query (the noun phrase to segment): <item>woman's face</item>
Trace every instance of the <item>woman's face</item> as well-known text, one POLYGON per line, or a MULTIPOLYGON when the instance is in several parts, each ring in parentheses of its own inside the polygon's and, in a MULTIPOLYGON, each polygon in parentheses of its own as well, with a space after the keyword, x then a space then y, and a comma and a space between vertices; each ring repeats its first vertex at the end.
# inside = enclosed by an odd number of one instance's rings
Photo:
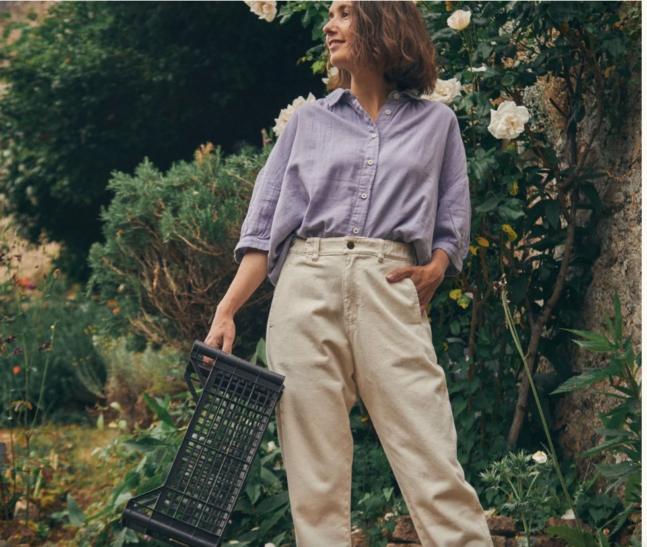
POLYGON ((352 68, 349 52, 349 45, 353 37, 353 31, 351 30, 352 2, 343 1, 333 1, 329 11, 329 20, 323 28, 323 32, 327 35, 327 46, 330 51, 330 60, 332 65, 339 69, 351 70, 352 68))

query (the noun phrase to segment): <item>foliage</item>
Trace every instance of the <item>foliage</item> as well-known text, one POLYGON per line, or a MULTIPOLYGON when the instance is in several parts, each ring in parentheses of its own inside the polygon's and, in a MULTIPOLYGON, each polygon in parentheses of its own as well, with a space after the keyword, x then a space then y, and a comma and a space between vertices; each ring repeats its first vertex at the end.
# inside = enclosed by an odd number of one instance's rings
POLYGON ((64 243, 57 266, 78 281, 86 281, 89 271, 85 258, 91 244, 100 239, 99 207, 107 205, 113 195, 105 187, 113 170, 131 172, 145 155, 164 170, 176 159, 188 159, 200 142, 216 141, 230 151, 242 140, 260 137, 259 120, 268 125, 285 102, 290 88, 319 82, 291 56, 307 44, 308 36, 301 32, 287 32, 250 20, 247 7, 241 2, 186 3, 166 2, 54 2, 44 18, 35 25, 31 22, 7 21, 0 47, 0 79, 6 86, 0 100, 0 139, 4 153, 0 157, 0 191, 7 195, 11 213, 20 221, 24 237, 35 243, 43 229, 50 240, 64 243), (19 39, 14 41, 15 30, 20 30, 19 39))
MULTIPOLYGON (((613 320, 603 311, 609 336, 586 331, 567 329, 585 339, 574 341, 581 347, 587 350, 607 355, 609 365, 597 368, 585 368, 580 375, 572 377, 556 389, 553 394, 574 391, 607 379, 611 388, 619 393, 596 391, 596 393, 620 400, 619 404, 607 412, 597 412, 604 427, 593 429, 605 438, 599 445, 583 452, 578 457, 588 457, 604 452, 608 461, 613 459, 613 463, 594 464, 599 473, 610 481, 605 494, 624 488, 623 509, 603 524, 602 528, 615 524, 610 534, 614 535, 631 516, 640 517, 642 508, 642 454, 641 431, 642 424, 641 381, 639 377, 641 370, 641 351, 636 355, 632 342, 633 333, 624 338, 621 307, 616 288, 614 291, 614 316, 613 320)), ((562 528, 547 529, 577 547, 587 545, 581 538, 574 539, 562 528)), ((599 532, 592 545, 605 545, 606 538, 599 532)), ((591 535, 589 543, 595 539, 591 535)))
MULTIPOLYGON (((134 176, 116 172, 108 186, 117 196, 103 213, 105 243, 92 245, 89 260, 93 271, 87 291, 99 290, 102 301, 117 303, 111 319, 103 328, 103 334, 137 336, 143 342, 175 349, 187 355, 194 340, 206 338, 218 302, 229 286, 238 268, 233 259, 233 249, 239 237, 240 228, 256 176, 269 152, 269 147, 253 155, 249 147, 244 147, 242 153, 224 158, 219 147, 206 145, 196 152, 196 159, 190 163, 182 161, 176 163, 163 175, 147 159, 137 167, 134 176)), ((243 356, 253 352, 254 344, 264 332, 271 285, 268 281, 237 313, 237 354, 243 356)))
POLYGON ((174 349, 162 348, 156 351, 149 346, 142 352, 129 351, 126 338, 113 339, 94 334, 93 342, 105 366, 105 383, 89 370, 79 367, 79 375, 87 389, 104 399, 103 405, 97 404, 100 420, 105 420, 106 415, 116 415, 110 425, 133 431, 137 427, 144 429, 149 426, 152 420, 152 414, 146 402, 144 393, 155 395, 169 393, 173 395, 185 390, 183 383, 183 358, 174 349))
MULTIPOLYGON (((23 275, 20 253, 10 247, 4 234, 0 244, 0 265, 5 281, 0 284, 0 301, 2 305, 0 313, 0 381, 4 387, 0 401, 0 422, 8 428, 10 457, 0 470, 1 491, 0 508, 2 516, 8 521, 18 502, 24 502, 26 509, 20 521, 24 521, 26 534, 41 535, 47 531, 40 528, 32 529, 34 504, 53 481, 52 456, 39 454, 38 449, 41 427, 51 407, 55 405, 61 410, 74 410, 71 402, 80 400, 79 386, 69 362, 76 358, 87 359, 90 368, 97 363, 98 357, 90 347, 87 356, 81 357, 83 346, 83 328, 89 317, 93 319, 101 314, 93 302, 81 302, 69 299, 67 286, 58 269, 31 277, 23 275), (19 434, 25 438, 24 451, 14 443, 14 437, 19 434), (10 482, 5 485, 5 465, 10 482)), ((53 415, 59 419, 64 414, 53 415)))
POLYGON ((493 462, 481 476, 485 482, 492 485, 487 489, 500 490, 505 496, 507 501, 502 505, 503 510, 514 519, 522 522, 526 543, 530 545, 530 535, 541 530, 543 522, 543 509, 550 499, 550 494, 545 487, 546 480, 545 475, 549 472, 552 465, 550 457, 531 463, 533 456, 521 450, 517 453, 511 453, 499 461, 493 462))
POLYGON ((27 416, 42 420, 46 418, 62 421, 81 418, 73 411, 83 409, 83 405, 94 401, 92 394, 85 390, 77 378, 76 371, 79 364, 96 373, 101 369, 101 360, 87 335, 89 326, 107 314, 106 310, 98 305, 94 299, 85 299, 60 271, 46 272, 30 277, 23 274, 19 253, 9 247, 5 237, 0 242, 0 268, 6 281, 0 283, 0 383, 5 387, 0 398, 0 424, 10 425, 19 410, 27 416), (57 344, 53 342, 55 324, 57 344), (15 405, 23 401, 18 410, 15 405))

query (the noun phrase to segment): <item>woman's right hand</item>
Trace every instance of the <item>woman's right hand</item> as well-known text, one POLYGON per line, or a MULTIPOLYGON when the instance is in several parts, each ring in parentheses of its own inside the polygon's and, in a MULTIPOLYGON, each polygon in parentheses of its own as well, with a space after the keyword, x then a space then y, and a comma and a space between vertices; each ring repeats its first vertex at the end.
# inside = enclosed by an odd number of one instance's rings
MULTIPOLYGON (((218 307, 208 335, 204 342, 207 345, 220 349, 225 352, 231 354, 236 330, 232 313, 218 307)), ((208 365, 213 364, 213 359, 203 355, 203 362, 208 365)))
MULTIPOLYGON (((234 315, 248 299, 266 277, 268 252, 261 250, 250 248, 244 255, 236 275, 227 292, 217 306, 215 315, 208 336, 203 343, 231 354, 236 331, 234 321, 234 315)), ((213 359, 204 356, 203 362, 209 365, 213 364, 213 359)))

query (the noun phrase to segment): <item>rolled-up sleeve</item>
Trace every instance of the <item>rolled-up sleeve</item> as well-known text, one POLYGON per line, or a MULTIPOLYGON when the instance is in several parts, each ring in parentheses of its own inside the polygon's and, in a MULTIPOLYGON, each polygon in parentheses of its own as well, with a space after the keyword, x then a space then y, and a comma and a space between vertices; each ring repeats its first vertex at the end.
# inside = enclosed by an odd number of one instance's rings
POLYGON ((449 127, 439 182, 438 195, 438 201, 432 246, 432 253, 437 248, 441 248, 449 254, 450 262, 445 272, 445 277, 457 275, 462 270, 463 264, 469 250, 471 215, 471 207, 469 183, 465 150, 457 117, 453 114, 449 127))
POLYGON ((276 208, 282 186, 283 180, 292 151, 298 121, 297 118, 298 108, 291 115, 275 143, 264 165, 257 175, 247 213, 241 228, 240 238, 234 249, 234 261, 240 265, 243 257, 249 248, 270 251, 270 234, 276 208))

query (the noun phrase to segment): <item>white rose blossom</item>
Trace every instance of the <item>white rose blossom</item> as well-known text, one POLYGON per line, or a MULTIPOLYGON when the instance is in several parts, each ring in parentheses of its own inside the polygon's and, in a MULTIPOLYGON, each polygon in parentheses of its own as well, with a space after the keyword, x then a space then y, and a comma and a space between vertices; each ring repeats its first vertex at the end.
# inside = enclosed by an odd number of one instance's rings
POLYGON ((336 75, 338 72, 338 71, 337 67, 333 66, 332 65, 330 69, 328 72, 328 77, 322 78, 322 82, 325 84, 328 84, 329 78, 336 75))
POLYGON ((276 2, 275 0, 266 1, 254 0, 244 0, 247 5, 249 6, 251 11, 255 14, 259 16, 259 19, 263 19, 269 22, 273 21, 277 13, 276 2))
POLYGON ((470 22, 471 16, 471 12, 464 10, 457 10, 448 18, 447 23, 449 27, 453 29, 458 31, 462 30, 468 26, 470 22))
POLYGON ((488 129, 493 136, 498 139, 513 139, 518 137, 524 130, 524 124, 529 121, 530 115, 528 109, 524 106, 518 106, 512 101, 504 101, 498 106, 497 110, 490 109, 491 120, 488 129))
POLYGON ((542 451, 538 451, 532 455, 532 459, 536 462, 541 464, 546 463, 547 459, 547 455, 542 451))
POLYGON ((427 94, 420 96, 423 98, 432 101, 442 102, 447 105, 451 105, 455 97, 461 95, 461 83, 456 78, 452 78, 448 80, 437 79, 436 85, 432 94, 427 94))
POLYGON ((274 133, 278 137, 281 133, 290 117, 295 110, 299 107, 306 103, 313 102, 317 99, 310 92, 306 100, 301 96, 295 99, 292 104, 281 110, 279 117, 275 119, 274 133))

